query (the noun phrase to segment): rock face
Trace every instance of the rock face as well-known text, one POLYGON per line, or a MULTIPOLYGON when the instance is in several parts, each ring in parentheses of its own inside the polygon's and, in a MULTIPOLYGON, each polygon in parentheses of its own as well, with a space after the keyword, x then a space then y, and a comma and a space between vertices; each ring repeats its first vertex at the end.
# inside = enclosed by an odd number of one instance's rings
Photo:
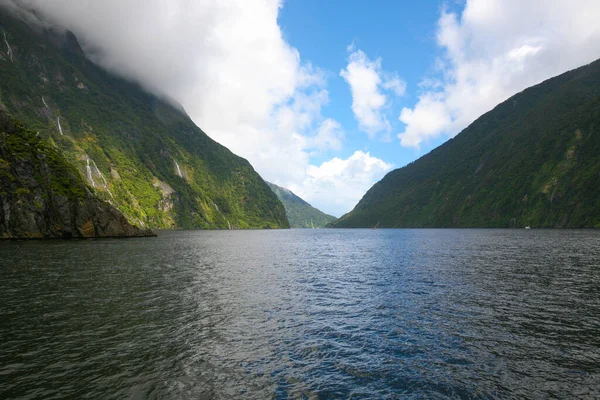
POLYGON ((151 231, 143 230, 131 225, 119 211, 107 203, 95 197, 88 189, 78 171, 71 165, 49 144, 24 127, 0 109, 0 239, 35 238, 83 238, 153 236, 151 231))

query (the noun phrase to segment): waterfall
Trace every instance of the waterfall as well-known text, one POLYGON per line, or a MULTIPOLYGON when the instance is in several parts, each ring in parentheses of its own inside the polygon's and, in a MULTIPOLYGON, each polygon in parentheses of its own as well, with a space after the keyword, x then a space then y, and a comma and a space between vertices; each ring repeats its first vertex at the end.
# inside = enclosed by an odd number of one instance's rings
POLYGON ((91 161, 95 170, 97 174, 98 175, 100 176, 102 180, 104 185, 103 186, 106 190, 108 185, 106 180, 104 176, 100 170, 98 168, 96 164, 92 159, 91 161))
POLYGON ((86 172, 88 180, 91 182, 92 186, 92 187, 96 187, 95 183, 93 179, 92 170, 90 164, 90 160, 87 154, 86 155, 86 172))
POLYGON ((43 96, 41 98, 45 107, 48 109, 49 109, 49 107, 46 102, 43 96))
POLYGON ((173 159, 175 165, 176 175, 182 178, 183 178, 183 174, 182 173, 179 165, 175 159, 173 159))
POLYGON ((57 117, 57 123, 58 129, 60 134, 63 135, 63 131, 60 123, 60 117, 57 117))
POLYGON ((6 34, 5 31, 3 31, 4 39, 5 42, 7 47, 7 53, 9 57, 11 62, 13 61, 13 55, 12 50, 7 40, 6 34))
POLYGON ((213 204, 218 213, 225 219, 228 225, 228 229, 231 230, 231 225, 229 221, 221 212, 216 204, 216 203, 213 202, 213 204))
POLYGON ((114 196, 108 187, 108 183, 103 174, 99 169, 97 165, 93 159, 91 159, 86 153, 86 174, 87 178, 91 183, 92 187, 96 188, 96 184, 93 177, 94 173, 101 178, 102 182, 102 188, 107 191, 111 198, 115 200, 114 196))
POLYGON ((96 174, 102 179, 103 183, 103 187, 108 193, 113 200, 115 200, 114 196, 108 187, 108 183, 103 174, 99 169, 93 159, 90 159, 94 169, 95 169, 96 174))

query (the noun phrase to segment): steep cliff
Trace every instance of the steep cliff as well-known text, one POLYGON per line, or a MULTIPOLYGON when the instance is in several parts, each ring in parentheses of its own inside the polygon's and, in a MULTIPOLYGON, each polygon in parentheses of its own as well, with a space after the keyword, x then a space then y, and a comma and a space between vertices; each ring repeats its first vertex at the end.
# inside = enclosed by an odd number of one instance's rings
POLYGON ((289 228, 283 206, 248 162, 214 141, 195 125, 182 109, 147 92, 134 83, 124 80, 99 67, 89 60, 73 33, 58 29, 35 25, 15 17, 0 6, 0 34, 2 38, 0 49, 0 101, 10 113, 56 147, 67 160, 78 169, 95 195, 117 207, 132 224, 157 228, 289 228))
POLYGON ((153 232, 132 226, 120 212, 110 205, 94 196, 86 186, 78 171, 73 167, 53 148, 34 132, 28 130, 0 109, 0 239, 23 238, 78 238, 152 236, 153 232))

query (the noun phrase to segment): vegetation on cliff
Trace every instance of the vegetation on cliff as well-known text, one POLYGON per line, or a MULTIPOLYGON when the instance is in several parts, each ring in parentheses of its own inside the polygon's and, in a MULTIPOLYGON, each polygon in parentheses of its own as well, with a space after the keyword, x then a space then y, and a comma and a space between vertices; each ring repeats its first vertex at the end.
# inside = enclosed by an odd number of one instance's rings
POLYGON ((336 219, 335 217, 324 213, 321 211, 315 208, 289 190, 271 183, 267 182, 269 186, 283 204, 291 228, 319 228, 324 227, 336 219))
POLYGON ((600 60, 546 81, 510 98, 479 118, 457 136, 409 165, 391 172, 369 190, 353 210, 332 224, 335 227, 371 227, 378 223, 383 227, 596 227, 600 227, 600 60))
POLYGON ((0 47, 0 105, 58 149, 70 163, 76 167, 97 196, 112 203, 133 223, 152 228, 284 228, 289 226, 283 206, 248 162, 212 140, 193 123, 183 110, 146 92, 136 85, 115 76, 89 61, 72 33, 31 26, 0 8, 0 26, 11 49, 0 47))
POLYGON ((0 109, 0 239, 19 238, 53 238, 146 236, 153 235, 150 231, 139 229, 131 225, 119 211, 105 202, 96 198, 87 187, 79 172, 62 157, 57 150, 35 133, 24 128, 21 124, 0 109))

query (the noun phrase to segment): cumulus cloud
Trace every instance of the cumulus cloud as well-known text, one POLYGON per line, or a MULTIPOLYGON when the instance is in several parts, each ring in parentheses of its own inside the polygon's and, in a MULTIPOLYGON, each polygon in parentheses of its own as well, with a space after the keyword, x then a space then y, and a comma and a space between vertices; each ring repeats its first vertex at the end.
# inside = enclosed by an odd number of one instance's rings
POLYGON ((319 166, 309 166, 305 180, 299 185, 293 185, 289 188, 295 193, 323 211, 339 217, 343 213, 353 208, 371 186, 378 180, 382 178, 384 174, 392 169, 393 165, 387 163, 362 151, 357 151, 346 159, 334 158, 323 163, 319 166))
POLYGON ((399 119, 407 125, 406 131, 400 137, 402 145, 408 147, 418 147, 421 141, 429 138, 438 136, 442 131, 452 124, 452 118, 448 111, 443 94, 439 93, 426 93, 420 97, 419 101, 413 109, 407 108, 403 109, 399 119))
POLYGON ((397 96, 402 96, 406 89, 406 83, 400 79, 396 73, 389 73, 382 70, 382 61, 380 57, 372 62, 362 50, 355 50, 353 44, 347 48, 351 52, 346 69, 341 69, 340 74, 346 81, 350 87, 352 95, 352 109, 360 129, 367 133, 372 140, 379 132, 389 132, 391 126, 383 111, 389 100, 384 91, 388 91, 397 96))
POLYGON ((403 146, 419 147, 420 143, 443 135, 455 135, 482 114, 509 97, 526 88, 565 71, 586 64, 600 57, 600 3, 596 0, 580 0, 576 2, 560 0, 468 0, 461 15, 443 11, 438 24, 437 41, 445 53, 438 62, 439 76, 426 78, 419 86, 422 91, 416 106, 402 109, 399 120, 405 124, 405 129, 398 136, 403 146))
MULTIPOLYGON (((338 122, 322 115, 321 110, 329 101, 324 74, 317 68, 301 60, 299 52, 284 40, 277 19, 282 0, 100 0, 0 0, 0 5, 13 5, 34 9, 52 23, 73 31, 92 60, 110 70, 139 83, 150 91, 181 103, 193 120, 210 136, 236 153, 248 159, 264 178, 287 187, 294 185, 301 186, 302 192, 326 205, 332 197, 325 193, 318 197, 302 182, 318 185, 317 179, 311 176, 311 155, 340 150, 344 139, 344 130, 338 122)), ((348 211, 329 207, 339 213, 348 211)), ((401 85, 393 84, 397 92, 401 85)))

